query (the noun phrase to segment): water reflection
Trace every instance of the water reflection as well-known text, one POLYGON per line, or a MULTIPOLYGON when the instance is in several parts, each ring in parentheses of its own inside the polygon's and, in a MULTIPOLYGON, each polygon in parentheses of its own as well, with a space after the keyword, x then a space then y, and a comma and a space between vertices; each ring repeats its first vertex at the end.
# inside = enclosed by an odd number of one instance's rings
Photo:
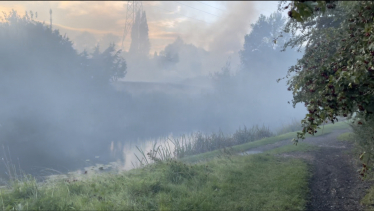
POLYGON ((157 149, 158 146, 167 147, 169 151, 174 152, 175 148, 175 144, 172 142, 176 138, 172 135, 174 134, 170 134, 166 137, 156 139, 140 140, 133 142, 124 142, 126 143, 116 142, 118 143, 111 142, 110 151, 111 157, 115 158, 119 168, 123 170, 128 170, 132 169, 141 165, 141 161, 144 163, 153 163, 146 154, 151 151, 157 149))

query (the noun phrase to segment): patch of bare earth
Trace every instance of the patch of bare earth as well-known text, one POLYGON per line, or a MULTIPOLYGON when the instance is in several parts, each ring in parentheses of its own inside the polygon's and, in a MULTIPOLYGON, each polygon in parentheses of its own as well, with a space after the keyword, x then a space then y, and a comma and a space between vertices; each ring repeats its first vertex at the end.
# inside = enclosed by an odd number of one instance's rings
POLYGON ((305 210, 364 210, 365 207, 360 204, 360 201, 364 196, 372 183, 365 181, 361 181, 357 170, 360 169, 360 164, 357 159, 358 155, 352 154, 353 144, 345 141, 340 141, 336 139, 339 134, 350 131, 347 129, 343 130, 338 130, 326 135, 305 139, 305 143, 316 145, 320 147, 319 150, 316 150, 308 152, 299 152, 287 153, 278 155, 284 157, 291 157, 304 159, 311 167, 310 191, 309 202, 305 210))

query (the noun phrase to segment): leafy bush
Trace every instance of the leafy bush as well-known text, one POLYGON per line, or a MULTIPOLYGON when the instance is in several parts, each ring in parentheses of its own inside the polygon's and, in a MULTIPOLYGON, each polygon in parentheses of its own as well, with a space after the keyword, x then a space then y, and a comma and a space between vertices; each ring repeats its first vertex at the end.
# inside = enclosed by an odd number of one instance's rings
POLYGON ((284 32, 290 32, 294 35, 283 47, 305 46, 305 53, 302 59, 298 60, 296 65, 291 66, 286 77, 288 78, 289 91, 293 91, 293 107, 298 103, 304 103, 309 112, 304 119, 302 132, 298 133, 297 138, 305 138, 305 133, 316 134, 319 125, 328 120, 334 123, 338 116, 349 116, 354 113, 358 113, 366 118, 374 118, 374 85, 373 81, 374 77, 373 57, 374 53, 374 37, 372 33, 374 10, 374 4, 370 1, 320 1, 316 2, 308 1, 293 1, 282 10, 290 9, 288 13, 290 18, 284 32), (296 35, 301 29, 302 33, 296 35))

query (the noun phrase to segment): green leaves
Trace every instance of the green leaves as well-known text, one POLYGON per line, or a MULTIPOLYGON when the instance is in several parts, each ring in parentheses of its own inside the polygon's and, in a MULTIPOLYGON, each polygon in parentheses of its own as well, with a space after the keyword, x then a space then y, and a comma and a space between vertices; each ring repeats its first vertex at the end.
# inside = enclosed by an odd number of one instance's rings
POLYGON ((374 50, 374 43, 371 43, 367 48, 372 51, 374 50))
POLYGON ((309 17, 313 14, 313 8, 310 4, 298 2, 295 2, 295 7, 296 7, 298 12, 297 13, 294 9, 293 12, 293 17, 299 21, 301 22, 305 19, 309 17))
POLYGON ((303 123, 304 129, 302 134, 298 134, 298 138, 303 138, 306 133, 314 134, 317 126, 327 120, 332 122, 337 121, 337 117, 343 115, 348 115, 354 112, 360 112, 367 116, 372 116, 373 113, 368 105, 374 104, 372 96, 363 94, 373 89, 374 69, 373 65, 374 51, 374 38, 370 37, 374 24, 373 20, 374 12, 374 6, 373 2, 361 2, 349 3, 319 1, 313 5, 308 2, 294 2, 291 8, 291 19, 287 24, 289 28, 284 30, 294 32, 301 30, 310 29, 305 35, 295 36, 284 46, 293 46, 297 43, 301 46, 306 44, 305 49, 305 53, 302 59, 298 60, 297 64, 289 69, 288 76, 292 73, 296 74, 287 82, 290 84, 289 90, 293 90, 294 99, 293 101, 294 105, 302 102, 308 105, 308 109, 313 108, 319 108, 317 111, 306 115, 303 123), (326 8, 335 10, 330 10, 329 14, 325 14, 326 8), (296 67, 302 67, 300 71, 295 71, 296 67), (314 6, 314 12, 310 12, 311 6, 314 6), (335 4, 336 8, 332 8, 331 4, 335 4), (335 25, 332 23, 340 23, 335 25))
MULTIPOLYGON (((297 21, 298 22, 303 22, 313 17, 314 16, 321 14, 325 14, 327 8, 328 9, 335 9, 336 6, 335 1, 329 1, 329 3, 322 1, 313 2, 309 1, 293 1, 291 4, 290 10, 288 12, 289 17, 297 21)), ((289 7, 288 6, 283 9, 288 9, 289 7)))
POLYGON ((302 14, 301 14, 295 10, 291 10, 292 19, 293 18, 297 20, 297 21, 302 22, 303 21, 302 16, 302 14))

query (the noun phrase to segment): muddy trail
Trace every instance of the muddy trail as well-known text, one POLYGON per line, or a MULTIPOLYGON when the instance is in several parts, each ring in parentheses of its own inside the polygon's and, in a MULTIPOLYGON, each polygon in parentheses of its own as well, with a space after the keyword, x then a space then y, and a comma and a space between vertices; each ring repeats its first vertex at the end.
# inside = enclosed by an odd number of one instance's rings
MULTIPOLYGON (((358 160, 358 155, 353 153, 353 144, 349 142, 337 140, 337 138, 341 133, 350 132, 350 129, 345 129, 341 130, 336 130, 328 134, 316 137, 306 138, 303 142, 320 147, 319 149, 306 152, 294 152, 281 154, 277 156, 286 157, 299 158, 304 160, 309 164, 312 175, 309 183, 310 193, 306 210, 310 211, 319 210, 363 210, 366 208, 360 202, 367 192, 368 189, 374 182, 362 181, 361 180, 357 171, 361 168, 361 164, 358 160)), ((290 140, 280 141, 280 142, 259 147, 249 151, 263 152, 272 149, 286 145, 292 144, 290 140)))

